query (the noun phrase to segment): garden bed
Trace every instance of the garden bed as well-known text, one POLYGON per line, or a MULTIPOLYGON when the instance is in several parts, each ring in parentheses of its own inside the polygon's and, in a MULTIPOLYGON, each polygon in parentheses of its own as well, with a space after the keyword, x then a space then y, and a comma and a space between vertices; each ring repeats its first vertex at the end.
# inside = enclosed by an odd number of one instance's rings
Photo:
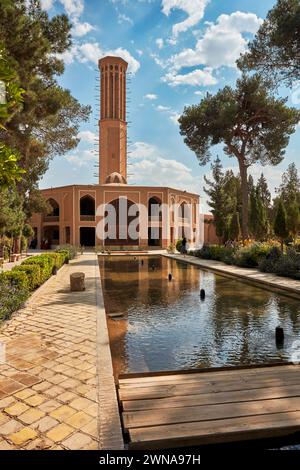
POLYGON ((10 317, 12 313, 20 308, 29 297, 33 291, 39 287, 61 268, 63 265, 76 256, 76 251, 73 247, 65 246, 58 249, 54 252, 45 253, 27 258, 19 265, 14 267, 11 271, 7 271, 0 274, 0 323, 10 317))

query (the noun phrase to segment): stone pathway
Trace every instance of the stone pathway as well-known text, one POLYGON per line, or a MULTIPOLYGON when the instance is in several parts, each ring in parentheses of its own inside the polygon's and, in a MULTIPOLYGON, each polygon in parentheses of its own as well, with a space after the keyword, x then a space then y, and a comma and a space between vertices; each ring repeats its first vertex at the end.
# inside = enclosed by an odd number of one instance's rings
POLYGON ((0 330, 0 384, 0 450, 9 449, 97 449, 99 445, 98 417, 97 364, 97 309, 96 304, 97 288, 96 284, 98 265, 96 256, 91 254, 82 256, 65 266, 33 295, 24 308, 3 324, 0 330), (86 277, 86 291, 71 293, 69 289, 69 274, 75 271, 83 271, 86 277))
POLYGON ((243 268, 226 264, 218 261, 201 259, 193 256, 165 254, 164 256, 175 259, 179 259, 184 262, 190 263, 213 271, 220 274, 234 276, 255 283, 264 285, 276 290, 288 293, 299 298, 300 296, 300 281, 271 274, 262 272, 257 269, 249 268, 243 268))

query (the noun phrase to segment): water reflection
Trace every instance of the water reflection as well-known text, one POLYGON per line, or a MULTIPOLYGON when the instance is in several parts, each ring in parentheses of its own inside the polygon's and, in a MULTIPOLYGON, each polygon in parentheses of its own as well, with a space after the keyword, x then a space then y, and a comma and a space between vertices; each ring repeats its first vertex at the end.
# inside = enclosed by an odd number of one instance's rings
POLYGON ((298 314, 298 301, 231 279, 225 278, 181 262, 157 256, 143 257, 112 256, 99 258, 106 311, 109 314, 123 314, 121 318, 108 318, 109 332, 115 373, 151 371, 271 362, 280 360, 284 361, 289 360, 289 349, 293 341, 299 338, 300 328, 300 318, 298 314), (275 345, 274 330, 279 323, 285 328, 285 344, 283 349, 278 350, 275 345), (206 289, 206 300, 201 302, 199 294, 200 288, 206 289), (173 276, 172 282, 167 279, 170 272, 173 276))

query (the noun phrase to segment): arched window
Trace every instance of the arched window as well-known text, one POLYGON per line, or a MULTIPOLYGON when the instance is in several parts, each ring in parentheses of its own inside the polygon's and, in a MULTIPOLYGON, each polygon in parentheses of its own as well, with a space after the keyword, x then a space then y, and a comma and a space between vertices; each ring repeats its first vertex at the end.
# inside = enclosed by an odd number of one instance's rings
POLYGON ((150 218, 162 220, 161 200, 157 197, 151 197, 148 202, 148 217, 150 218))
POLYGON ((174 223, 175 221, 175 202, 174 198, 171 199, 170 208, 170 217, 171 223, 174 223))
POLYGON ((60 212, 59 205, 56 200, 52 199, 54 198, 49 198, 47 202, 49 204, 50 208, 49 212, 47 214, 47 218, 51 218, 56 217, 54 218, 59 218, 60 212))
POLYGON ((95 217, 95 201, 93 197, 89 195, 87 195, 80 198, 80 216, 81 220, 93 221, 95 217))
POLYGON ((186 202, 182 202, 179 207, 179 211, 178 216, 183 219, 187 219, 188 217, 188 206, 186 202))

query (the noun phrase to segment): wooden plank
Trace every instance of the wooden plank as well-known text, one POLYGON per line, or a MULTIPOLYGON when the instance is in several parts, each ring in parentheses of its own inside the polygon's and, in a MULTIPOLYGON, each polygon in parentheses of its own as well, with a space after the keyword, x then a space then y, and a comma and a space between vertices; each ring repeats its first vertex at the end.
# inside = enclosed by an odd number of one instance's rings
POLYGON ((156 381, 163 382, 177 380, 187 381, 191 379, 198 378, 201 380, 205 378, 210 378, 212 374, 216 377, 227 377, 233 375, 240 375, 244 373, 249 374, 267 373, 271 372, 274 373, 282 371, 294 371, 298 370, 300 374, 300 365, 288 364, 277 364, 266 367, 263 366, 259 367, 232 367, 226 368, 196 369, 185 371, 168 372, 135 374, 130 374, 119 376, 119 386, 145 383, 156 381))
POLYGON ((281 436, 288 435, 300 431, 300 411, 285 413, 277 413, 265 415, 219 420, 177 424, 137 428, 131 429, 129 433, 130 439, 129 449, 153 449, 183 447, 194 445, 203 445, 213 443, 222 443, 281 436))
POLYGON ((212 381, 207 383, 193 383, 187 384, 154 386, 148 387, 119 389, 118 391, 120 400, 124 401, 133 400, 145 399, 164 398, 172 396, 199 395, 198 394, 228 391, 235 391, 252 389, 269 387, 290 385, 300 383, 299 373, 295 376, 280 378, 267 379, 261 378, 253 379, 248 381, 238 380, 227 381, 226 384, 219 382, 216 383, 212 381))
POLYGON ((189 384, 193 382, 202 384, 220 381, 225 382, 238 379, 239 380, 251 380, 260 378, 265 379, 271 379, 279 377, 282 378, 288 376, 293 376, 298 375, 300 378, 300 369, 298 366, 296 369, 290 370, 285 370, 287 369, 266 372, 262 371, 247 373, 236 372, 230 374, 222 373, 222 375, 215 373, 199 375, 198 374, 175 376, 174 377, 170 376, 164 379, 163 377, 156 378, 152 378, 148 381, 136 382, 125 382, 127 383, 120 382, 119 387, 122 390, 132 388, 153 387, 158 386, 178 384, 189 384))
POLYGON ((283 387, 274 387, 249 390, 222 392, 206 394, 192 395, 154 399, 123 401, 122 406, 124 411, 152 410, 169 408, 184 407, 202 405, 241 402, 245 401, 292 397, 300 396, 300 380, 299 384, 283 387))
POLYGON ((293 411, 300 411, 300 397, 293 397, 289 398, 285 398, 236 403, 206 405, 187 407, 174 408, 162 410, 151 410, 127 412, 123 413, 123 420, 124 428, 128 429, 152 426, 158 426, 172 424, 201 421, 205 421, 221 419, 233 418, 237 417, 278 413, 285 413, 293 411))

